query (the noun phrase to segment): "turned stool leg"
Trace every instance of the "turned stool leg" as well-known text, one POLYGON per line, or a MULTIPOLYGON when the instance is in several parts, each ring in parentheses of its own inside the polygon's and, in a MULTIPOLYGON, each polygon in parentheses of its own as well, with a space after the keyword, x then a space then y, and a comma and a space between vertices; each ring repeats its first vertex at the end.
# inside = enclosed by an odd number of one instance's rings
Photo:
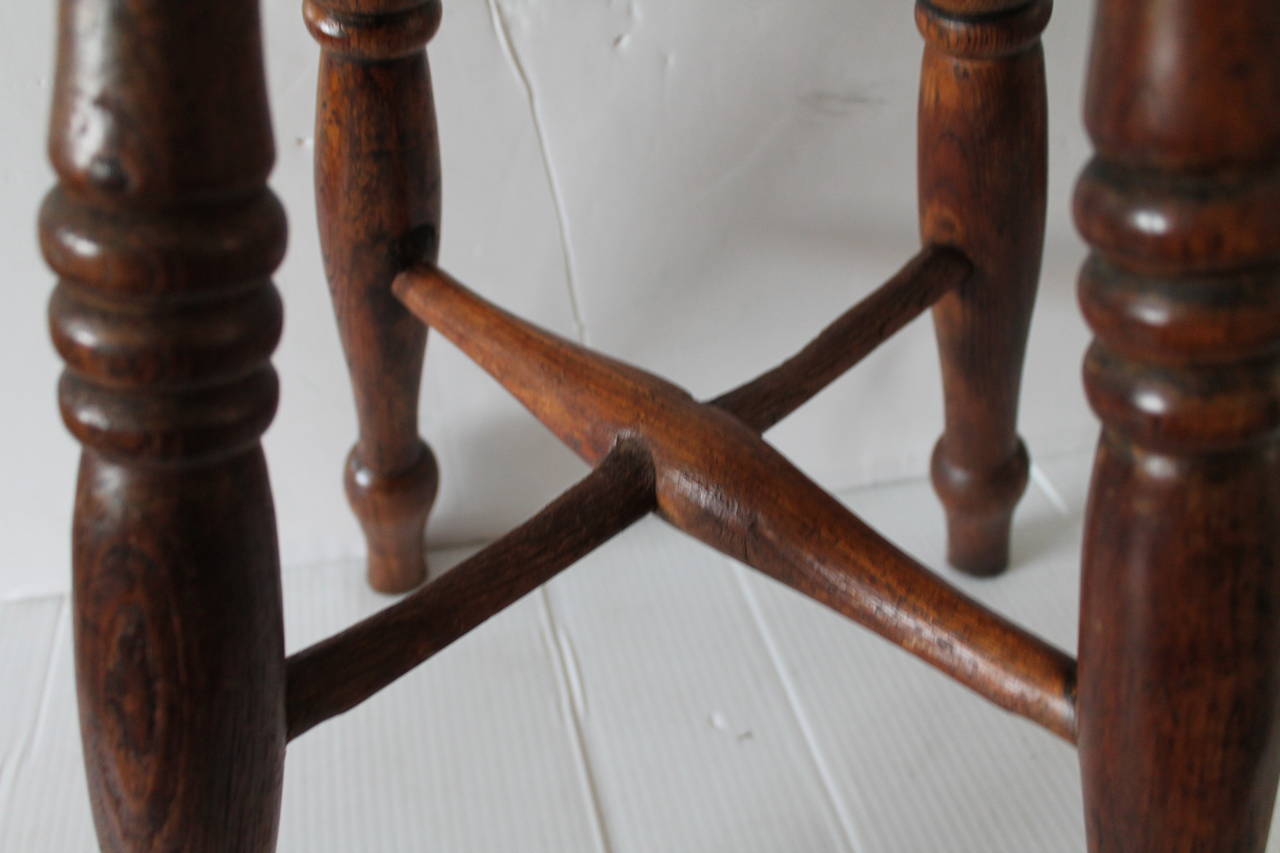
POLYGON ((419 437, 418 400, 427 329, 402 308, 389 289, 394 276, 410 263, 435 261, 440 223, 440 169, 429 70, 423 48, 439 26, 440 0, 307 0, 304 11, 311 33, 322 46, 316 126, 316 188, 320 234, 328 277, 357 405, 359 437, 345 464, 346 495, 363 528, 368 548, 368 576, 372 587, 385 592, 405 591, 421 583, 427 575, 424 529, 437 489, 438 474, 433 453, 419 437))
POLYGON ((1097 338, 1085 362, 1086 389, 1103 425, 1086 525, 1079 664, 1079 739, 1090 850, 1132 853, 1195 851, 1260 853, 1265 845, 1280 768, 1280 335, 1280 26, 1280 6, 1271 0, 1105 0, 1099 5, 1086 118, 1098 153, 1077 186, 1076 220, 1095 251, 1080 276, 1080 301, 1097 338))
POLYGON ((926 41, 919 108, 919 187, 922 231, 925 243, 952 245, 964 251, 976 269, 968 283, 942 299, 933 307, 945 393, 946 429, 933 454, 932 479, 947 512, 950 563, 977 576, 999 573, 1007 566, 1011 516, 1028 478, 1028 456, 1016 430, 1017 405, 1028 328, 1039 275, 1044 229, 1046 180, 1046 96, 1040 34, 1051 12, 1051 0, 920 0, 915 16, 926 41))
POLYGON ((74 639, 81 729, 89 791, 100 846, 111 852, 264 853, 275 849, 285 740, 284 665, 279 577, 273 509, 259 437, 274 415, 278 384, 268 360, 280 333, 281 303, 269 279, 285 248, 285 214, 265 183, 274 156, 265 97, 257 4, 252 0, 186 2, 63 0, 50 151, 60 181, 41 210, 41 241, 47 260, 61 278, 49 306, 52 337, 67 365, 58 390, 64 422, 83 445, 73 528, 74 639))

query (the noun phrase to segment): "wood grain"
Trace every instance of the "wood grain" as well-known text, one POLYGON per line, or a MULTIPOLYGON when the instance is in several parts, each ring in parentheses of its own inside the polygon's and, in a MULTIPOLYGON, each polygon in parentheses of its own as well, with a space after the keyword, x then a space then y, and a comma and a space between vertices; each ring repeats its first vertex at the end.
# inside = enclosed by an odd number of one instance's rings
POLYGON ((274 514, 259 437, 274 416, 278 385, 269 358, 281 331, 282 309, 269 277, 284 253, 284 211, 264 184, 274 157, 265 97, 257 5, 251 0, 175 3, 62 0, 50 151, 59 180, 40 212, 41 249, 60 279, 50 304, 50 333, 66 364, 58 398, 67 427, 83 445, 72 530, 74 638, 81 729, 90 798, 100 847, 110 853, 265 851, 275 849, 285 742, 283 640, 274 514))
POLYGON ((1095 251, 1080 276, 1080 300, 1096 337, 1085 364, 1086 391, 1103 424, 1086 522, 1080 642, 1080 750, 1090 848, 1095 853, 1205 851, 1259 853, 1265 849, 1280 767, 1280 459, 1280 121, 1280 7, 1269 0, 1216 3, 1193 0, 1103 0, 1098 8, 1086 119, 1098 153, 1076 187, 1076 222, 1095 251))
POLYGON ((957 568, 975 575, 993 575, 1007 568, 1012 513, 1028 482, 1029 458, 1016 428, 1022 366, 1040 269, 1046 207, 1047 116, 1043 53, 1038 39, 1052 8, 1050 0, 1013 4, 988 1, 919 2, 915 17, 926 42, 922 71, 918 127, 920 223, 925 242, 956 247, 974 264, 974 275, 933 306, 942 369, 947 424, 932 459, 932 480, 948 514, 948 560, 957 568))
POLYGON ((304 14, 311 33, 322 46, 318 88, 315 167, 317 211, 324 262, 356 400, 359 436, 344 465, 344 482, 348 498, 365 532, 369 584, 383 592, 401 592, 417 586, 428 576, 424 528, 437 491, 438 475, 434 454, 419 437, 418 404, 427 330, 406 313, 390 293, 391 278, 408 264, 436 259, 440 226, 440 165, 430 73, 424 49, 441 21, 440 0, 306 0, 304 14))
POLYGON ((421 266, 397 277, 394 290, 414 314, 451 340, 505 387, 548 428, 590 464, 599 464, 619 439, 639 442, 653 457, 659 514, 678 528, 865 625, 1008 710, 1030 718, 1070 741, 1074 736, 1074 660, 956 591, 889 543, 814 484, 751 429, 718 407, 697 403, 684 391, 636 368, 592 352, 516 318, 481 299, 446 274, 421 266))
POLYGON ((853 367, 945 294, 962 285, 972 271, 972 266, 961 253, 953 249, 930 246, 924 249, 885 284, 834 321, 798 353, 775 368, 713 400, 712 404, 727 411, 759 433, 767 431, 853 367))
POLYGON ((86 768, 99 845, 106 851, 271 851, 276 843, 285 741, 356 705, 653 510, 680 529, 864 625, 1001 706, 1079 744, 1091 851, 1262 853, 1280 774, 1280 136, 1280 6, 1272 0, 1099 0, 1086 115, 1097 153, 1076 187, 1076 221, 1093 251, 1080 276, 1080 302, 1096 339, 1085 360, 1086 393, 1103 423, 1086 523, 1079 668, 1069 656, 961 594, 848 512, 759 436, 932 304, 943 365, 947 424, 933 461, 933 481, 948 511, 950 561, 967 572, 990 575, 1006 566, 1010 515, 1027 482, 1027 454, 1015 431, 1021 367, 1043 243, 1046 125, 1042 33, 1051 0, 919 0, 915 17, 925 39, 919 133, 922 253, 784 364, 706 404, 656 376, 552 335, 494 307, 434 267, 440 238, 440 165, 426 46, 441 22, 440 0, 305 0, 304 17, 322 49, 317 122, 317 201, 325 261, 356 397, 360 436, 346 464, 346 489, 368 537, 371 584, 404 591, 427 577, 423 528, 437 488, 434 456, 418 435, 417 406, 427 322, 463 349, 596 470, 527 523, 403 601, 284 661, 275 521, 260 437, 273 418, 279 389, 271 363, 283 312, 270 278, 285 250, 285 214, 265 184, 274 159, 254 0, 61 0, 49 154, 59 180, 40 211, 41 250, 60 279, 49 304, 50 335, 66 366, 57 392, 64 423, 83 446, 72 535, 76 673, 86 768))
POLYGON ((647 514, 655 507, 652 465, 643 449, 624 440, 584 479, 546 507, 542 512, 412 595, 344 631, 288 657, 288 737, 299 736, 325 720, 350 709, 533 590, 647 514))

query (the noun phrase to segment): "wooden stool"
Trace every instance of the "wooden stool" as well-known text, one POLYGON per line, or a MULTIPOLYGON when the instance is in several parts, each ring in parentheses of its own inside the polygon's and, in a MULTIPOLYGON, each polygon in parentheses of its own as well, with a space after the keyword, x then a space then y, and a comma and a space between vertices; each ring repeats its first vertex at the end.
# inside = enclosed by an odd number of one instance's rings
POLYGON ((1280 5, 1273 0, 1100 0, 1086 116, 1098 153, 1077 186, 1076 219, 1094 250, 1080 277, 1081 304, 1097 337, 1084 366, 1089 399, 1104 422, 1086 529, 1079 662, 962 595, 861 522, 762 440, 760 435, 932 305, 946 388, 946 428, 933 457, 933 480, 948 512, 951 563, 970 574, 996 574, 1007 565, 1010 515, 1027 482, 1028 456, 1014 429, 1021 365, 1039 268, 1045 213, 1046 103, 1040 38, 1051 0, 919 0, 915 16, 926 41, 919 118, 922 249, 899 273, 779 367, 704 404, 666 381, 558 338, 492 306, 436 266, 440 172, 426 45, 441 22, 440 0, 306 0, 305 19, 322 48, 316 175, 325 258, 359 410, 359 437, 346 463, 346 490, 368 538, 370 583, 384 591, 407 591, 427 578, 422 529, 436 492, 436 461, 417 431, 418 386, 428 325, 453 340, 595 470, 534 518, 385 611, 293 656, 284 657, 276 530, 259 438, 274 415, 278 383, 270 363, 283 311, 270 277, 285 250, 285 213, 265 183, 273 161, 255 0, 63 0, 50 152, 60 179, 40 213, 43 251, 60 278, 50 309, 52 337, 67 366, 58 391, 65 423, 84 446, 74 518, 75 649, 86 766, 100 845, 108 851, 271 851, 275 844, 286 741, 361 702, 649 512, 865 625, 998 704, 1079 745, 1092 851, 1262 851, 1272 810, 1280 757, 1280 108, 1280 5))

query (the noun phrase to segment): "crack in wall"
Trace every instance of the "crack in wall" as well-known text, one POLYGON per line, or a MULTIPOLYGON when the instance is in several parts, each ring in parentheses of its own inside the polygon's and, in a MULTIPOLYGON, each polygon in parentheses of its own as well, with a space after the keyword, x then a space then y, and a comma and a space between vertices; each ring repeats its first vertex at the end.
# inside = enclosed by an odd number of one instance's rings
POLYGON ((1030 466, 1030 479, 1041 491, 1052 506, 1062 515, 1066 517, 1071 517, 1073 513, 1061 493, 1052 482, 1046 472, 1033 461, 1030 466))
POLYGON ((519 80, 525 92, 544 170, 548 182, 557 221, 563 259, 568 297, 577 341, 585 346, 589 343, 576 279, 568 218, 549 148, 547 136, 532 81, 515 47, 508 18, 501 5, 501 0, 486 0, 495 33, 504 54, 515 75, 519 80))
POLYGON ((14 798, 14 792, 23 771, 29 769, 36 745, 42 739, 53 704, 53 694, 56 684, 54 673, 60 663, 64 638, 69 637, 70 602, 66 596, 58 596, 57 601, 57 610, 48 640, 39 692, 39 702, 24 736, 16 744, 16 749, 7 755, 0 754, 0 815, 7 812, 14 798))
POLYGON ((585 694, 571 642, 560 626, 548 588, 545 583, 538 592, 544 621, 544 639, 550 656, 555 663, 555 671, 578 761, 581 778, 593 823, 599 853, 613 853, 613 847, 597 779, 589 753, 584 729, 585 705, 585 694))

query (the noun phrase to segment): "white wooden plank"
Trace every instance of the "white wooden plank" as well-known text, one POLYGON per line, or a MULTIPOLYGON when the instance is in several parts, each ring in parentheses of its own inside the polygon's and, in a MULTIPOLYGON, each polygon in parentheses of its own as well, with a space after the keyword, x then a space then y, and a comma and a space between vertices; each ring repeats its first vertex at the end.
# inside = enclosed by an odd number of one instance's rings
MULTIPOLYGON (((570 718, 556 675, 557 653, 543 622, 539 594, 533 594, 496 617, 365 704, 303 736, 290 747, 287 764, 280 850, 348 853, 354 850, 387 851, 597 851, 599 846, 589 788, 576 749, 570 718)), ((366 588, 360 564, 347 563, 286 574, 286 622, 292 649, 322 637, 391 602, 366 588)))
POLYGON ((809 751, 773 665, 736 586, 730 567, 717 554, 650 519, 605 547, 548 589, 551 609, 578 698, 576 710, 612 851, 698 851, 848 851, 854 849, 809 751))
POLYGON ((0 604, 0 724, 0 851, 67 852, 96 850, 81 757, 71 651, 69 610, 66 598, 59 596, 0 604))
MULTIPOLYGON (((868 851, 1071 851, 1084 849, 1075 751, 1050 735, 999 710, 851 622, 765 578, 744 574, 745 588, 823 754, 868 851)), ((1067 648, 1073 648, 1076 575, 1074 558, 1079 520, 1063 516, 1041 495, 1032 491, 1018 514, 1014 571, 996 581, 973 581, 947 571, 948 579, 1067 648)), ((942 513, 926 481, 919 480, 855 493, 850 502, 867 521, 931 566, 943 565, 942 513)))

